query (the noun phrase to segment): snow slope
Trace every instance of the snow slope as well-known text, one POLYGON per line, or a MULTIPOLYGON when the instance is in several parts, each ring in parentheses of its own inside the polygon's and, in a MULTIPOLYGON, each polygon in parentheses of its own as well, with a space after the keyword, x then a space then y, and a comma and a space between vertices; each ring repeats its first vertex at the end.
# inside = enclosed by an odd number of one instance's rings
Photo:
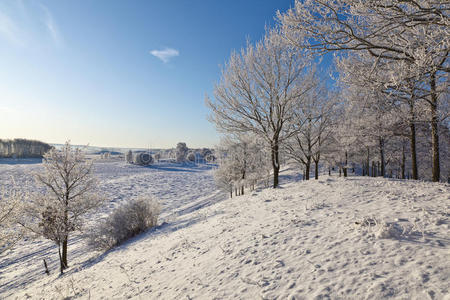
MULTIPOLYGON (((224 199, 223 195, 216 196, 217 193, 209 165, 186 165, 163 163, 147 167, 135 166, 122 161, 106 160, 95 160, 94 167, 96 176, 99 180, 99 193, 107 200, 100 210, 88 216, 85 227, 89 232, 89 226, 93 226, 100 218, 107 215, 111 210, 122 202, 140 195, 152 195, 159 199, 163 208, 161 219, 173 219, 174 211, 183 205, 195 203, 199 206, 209 205, 213 201, 224 199)), ((11 296, 25 288, 31 283, 42 278, 43 264, 42 259, 46 259, 50 269, 56 273, 58 268, 58 256, 57 248, 53 243, 43 239, 29 239, 20 243, 11 251, 0 256, 0 299, 11 296)), ((27 191, 33 191, 40 188, 34 181, 32 174, 42 171, 42 165, 39 160, 8 160, 2 159, 0 163, 0 180, 2 187, 8 190, 14 185, 18 186, 27 191)), ((70 238, 68 251, 69 263, 72 267, 76 268, 98 254, 90 252, 87 248, 81 234, 75 234, 70 238)))
MULTIPOLYGON (((160 227, 138 237, 115 249, 87 260, 80 254, 64 276, 59 277, 55 266, 52 276, 36 275, 22 286, 16 285, 7 272, 1 274, 0 298, 60 299, 64 297, 102 299, 296 299, 450 299, 450 185, 443 184, 359 177, 343 178, 323 176, 319 181, 295 182, 293 172, 288 170, 283 173, 283 188, 258 190, 243 196, 224 200, 222 195, 213 189, 201 191, 187 201, 169 205, 172 212, 160 227), (13 282, 5 292, 3 281, 5 278, 13 282)), ((123 182, 111 176, 107 181, 108 188, 126 195, 130 181, 124 178, 123 182)), ((133 182, 143 176, 139 172, 130 174, 133 182)), ((170 191, 159 196, 173 197, 170 191)), ((212 176, 208 171, 199 171, 206 176, 212 176)), ((193 193, 199 189, 191 185, 193 193)), ((170 188, 170 183, 159 183, 170 188)), ((27 268, 21 263, 18 268, 27 268)), ((186 178, 195 174, 189 173, 186 178)))

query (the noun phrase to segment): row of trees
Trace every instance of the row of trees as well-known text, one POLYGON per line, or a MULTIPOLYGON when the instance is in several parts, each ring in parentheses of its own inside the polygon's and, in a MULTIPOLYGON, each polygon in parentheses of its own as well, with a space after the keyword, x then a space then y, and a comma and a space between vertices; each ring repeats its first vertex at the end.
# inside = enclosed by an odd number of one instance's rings
MULTIPOLYGON (((410 143, 413 178, 418 179, 416 141, 416 128, 418 124, 427 125, 430 129, 432 160, 432 181, 439 181, 441 176, 439 130, 440 124, 448 128, 448 86, 450 39, 450 17, 448 13, 450 5, 447 1, 411 1, 395 0, 373 1, 343 0, 336 1, 328 0, 318 1, 296 1, 294 8, 278 15, 285 39, 289 45, 313 54, 332 52, 342 56, 338 61, 341 82, 349 89, 352 96, 358 98, 357 102, 367 101, 378 106, 377 113, 381 114, 389 108, 403 113, 397 122, 406 124, 410 143)), ((378 141, 383 143, 383 137, 378 141)))
MULTIPOLYGON (((439 1, 356 1, 351 0, 333 1, 296 1, 294 8, 278 14, 279 26, 267 32, 264 38, 253 45, 249 44, 239 52, 233 52, 223 69, 221 78, 214 90, 214 98, 207 97, 206 102, 212 113, 211 120, 225 136, 231 136, 245 148, 242 134, 250 134, 263 141, 272 167, 273 187, 277 187, 281 159, 291 159, 301 164, 305 170, 305 176, 309 179, 310 167, 314 162, 316 179, 320 161, 331 166, 338 166, 346 176, 350 162, 361 164, 363 174, 392 175, 396 171, 398 177, 405 178, 410 170, 414 179, 427 177, 419 174, 419 161, 425 161, 431 156, 431 179, 438 182, 441 178, 440 155, 449 155, 448 104, 449 3, 439 1), (336 79, 337 87, 328 90, 314 63, 318 55, 335 52, 335 65, 339 75, 336 79), (424 150, 428 143, 430 151, 424 150)), ((228 174, 230 155, 223 158, 218 173, 228 174)), ((229 143, 228 152, 233 153, 235 145, 229 143)), ((444 177, 449 166, 444 164, 444 177)))
POLYGON ((44 154, 52 148, 51 146, 45 143, 39 141, 23 139, 4 140, 0 139, 0 157, 11 158, 42 158, 44 154))

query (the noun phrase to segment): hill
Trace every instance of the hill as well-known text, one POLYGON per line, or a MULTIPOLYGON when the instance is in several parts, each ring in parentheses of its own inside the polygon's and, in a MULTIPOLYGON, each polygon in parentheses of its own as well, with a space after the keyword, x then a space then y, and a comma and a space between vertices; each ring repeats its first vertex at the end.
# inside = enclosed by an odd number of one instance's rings
POLYGON ((450 213, 450 186, 446 184, 359 177, 343 178, 324 176, 319 180, 296 181, 293 173, 285 171, 282 179, 292 181, 278 189, 265 189, 254 191, 244 196, 223 200, 217 192, 196 199, 177 208, 171 216, 166 218, 161 226, 115 249, 77 266, 61 277, 56 274, 46 277, 42 276, 23 290, 17 290, 13 297, 54 298, 58 297, 121 299, 129 298, 144 299, 359 299, 443 299, 450 291, 449 229, 450 213))

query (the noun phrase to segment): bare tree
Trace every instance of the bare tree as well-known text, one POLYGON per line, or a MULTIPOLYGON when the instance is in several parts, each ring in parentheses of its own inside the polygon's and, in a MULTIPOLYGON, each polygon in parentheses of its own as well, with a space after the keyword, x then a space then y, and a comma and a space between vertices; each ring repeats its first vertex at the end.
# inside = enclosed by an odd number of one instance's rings
POLYGON ((280 144, 294 133, 292 127, 294 107, 303 95, 310 87, 303 82, 302 71, 307 63, 301 53, 286 45, 282 40, 278 32, 274 30, 267 33, 265 37, 254 45, 249 44, 239 53, 232 53, 231 57, 222 72, 222 77, 219 83, 215 86, 213 99, 207 97, 206 102, 212 112, 211 120, 219 130, 225 133, 254 133, 266 141, 271 150, 271 158, 273 173, 273 188, 277 187, 279 183, 278 177, 280 168, 280 161, 279 156, 280 144))
POLYGON ((20 223, 35 233, 40 235, 55 242, 58 246, 61 274, 68 266, 67 251, 69 238, 69 234, 74 231, 82 229, 82 216, 91 210, 99 206, 101 202, 101 198, 95 193, 96 185, 96 180, 93 175, 92 170, 92 161, 87 161, 84 156, 83 152, 79 149, 73 149, 69 142, 66 142, 61 150, 52 149, 44 155, 44 172, 36 174, 36 180, 46 188, 46 194, 35 194, 26 207, 27 217, 20 223))

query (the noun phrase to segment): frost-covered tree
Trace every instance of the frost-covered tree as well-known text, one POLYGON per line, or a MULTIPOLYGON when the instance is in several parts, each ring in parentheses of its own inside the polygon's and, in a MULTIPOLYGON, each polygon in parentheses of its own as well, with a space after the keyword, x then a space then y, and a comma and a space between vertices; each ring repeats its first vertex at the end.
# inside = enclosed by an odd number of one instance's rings
POLYGON ((230 193, 231 198, 234 190, 235 195, 244 195, 246 186, 252 188, 260 181, 268 177, 271 168, 266 149, 261 139, 251 134, 243 134, 236 136, 230 136, 223 138, 217 150, 219 157, 219 166, 214 175, 215 180, 218 187, 230 193))
POLYGON ((0 157, 26 158, 41 158, 44 154, 52 148, 49 144, 34 140, 22 139, 4 140, 0 139, 0 157))
POLYGON ((7 192, 4 190, 0 191, 0 254, 13 246, 22 236, 22 230, 18 229, 16 225, 17 225, 18 217, 22 212, 23 194, 19 193, 17 189, 13 189, 7 192))
POLYGON ((133 161, 133 154, 132 150, 129 150, 126 154, 125 159, 126 157, 126 160, 128 163, 132 163, 133 161))
POLYGON ((289 43, 301 49, 307 49, 315 53, 322 53, 340 51, 363 52, 373 57, 376 62, 392 62, 402 65, 401 69, 391 68, 391 74, 395 74, 395 86, 400 86, 411 77, 420 78, 421 83, 421 89, 426 91, 423 98, 427 100, 430 117, 433 165, 432 177, 433 181, 439 181, 440 175, 439 144, 439 134, 438 130, 440 99, 441 93, 448 94, 448 86, 450 39, 450 18, 448 14, 450 7, 449 1, 430 1, 424 0, 412 1, 394 0, 372 1, 348 0, 325 0, 321 1, 311 0, 295 1, 295 6, 285 13, 278 16, 283 25, 284 36, 289 43), (440 91, 438 86, 444 86, 444 90, 440 91))
POLYGON ((181 163, 186 161, 186 157, 188 153, 189 150, 185 143, 179 142, 177 145, 175 152, 176 156, 176 161, 179 163, 181 163))
POLYGON ((291 126, 293 119, 293 109, 301 97, 310 87, 303 82, 303 69, 307 63, 302 53, 285 44, 276 29, 267 33, 263 39, 254 45, 249 44, 238 53, 234 52, 222 71, 221 81, 214 87, 214 98, 206 98, 206 103, 212 112, 211 120, 221 132, 228 134, 247 133, 252 133, 264 139, 270 148, 273 174, 273 188, 277 187, 279 183, 280 160, 279 155, 281 144, 294 133, 291 126))
POLYGON ((318 169, 323 149, 329 141, 329 138, 332 132, 331 128, 334 123, 334 117, 337 112, 337 97, 331 93, 327 93, 324 83, 319 77, 315 65, 309 71, 308 76, 304 79, 307 79, 311 88, 307 93, 305 93, 294 109, 294 113, 295 117, 293 123, 296 133, 282 145, 288 157, 304 166, 305 174, 305 179, 309 180, 311 164, 314 162, 315 166, 315 178, 318 179, 318 169))
MULTIPOLYGON (((432 123, 432 114, 429 109, 429 92, 421 76, 415 76, 407 77, 398 74, 406 73, 413 74, 413 71, 409 72, 408 66, 401 62, 391 61, 387 61, 381 62, 364 53, 353 53, 353 54, 337 59, 337 65, 340 72, 339 81, 344 88, 350 88, 356 90, 365 91, 370 94, 378 94, 377 101, 377 105, 366 101, 374 97, 359 96, 360 106, 364 105, 369 108, 372 105, 377 106, 378 110, 372 110, 372 112, 379 115, 381 107, 389 108, 390 114, 382 113, 385 125, 393 132, 393 135, 399 138, 407 137, 409 139, 410 159, 413 179, 419 179, 418 169, 416 127, 432 123), (390 116, 393 120, 389 120, 386 116, 390 116)), ((381 118, 369 115, 370 109, 366 109, 365 115, 366 117, 361 120, 365 120, 370 132, 370 125, 375 124, 369 121, 375 117, 375 122, 380 122, 381 118)), ((445 120, 448 110, 445 105, 441 105, 439 112, 439 122, 445 120)), ((443 81, 438 89, 440 97, 445 97, 443 81)), ((439 103, 445 104, 445 100, 439 103)))
POLYGON ((95 193, 96 187, 96 180, 92 171, 92 161, 88 161, 80 149, 74 149, 67 141, 61 150, 52 149, 44 155, 44 159, 43 164, 44 170, 36 174, 36 180, 45 187, 45 193, 36 193, 30 200, 25 207, 25 218, 21 220, 21 224, 35 233, 53 241, 58 245, 58 250, 60 261, 60 268, 61 274, 68 266, 68 259, 67 255, 69 236, 71 232, 81 229, 83 222, 82 218, 86 213, 100 205, 102 199, 95 193))
POLYGON ((156 162, 160 162, 159 161, 161 158, 161 152, 158 152, 154 154, 154 158, 156 162))

